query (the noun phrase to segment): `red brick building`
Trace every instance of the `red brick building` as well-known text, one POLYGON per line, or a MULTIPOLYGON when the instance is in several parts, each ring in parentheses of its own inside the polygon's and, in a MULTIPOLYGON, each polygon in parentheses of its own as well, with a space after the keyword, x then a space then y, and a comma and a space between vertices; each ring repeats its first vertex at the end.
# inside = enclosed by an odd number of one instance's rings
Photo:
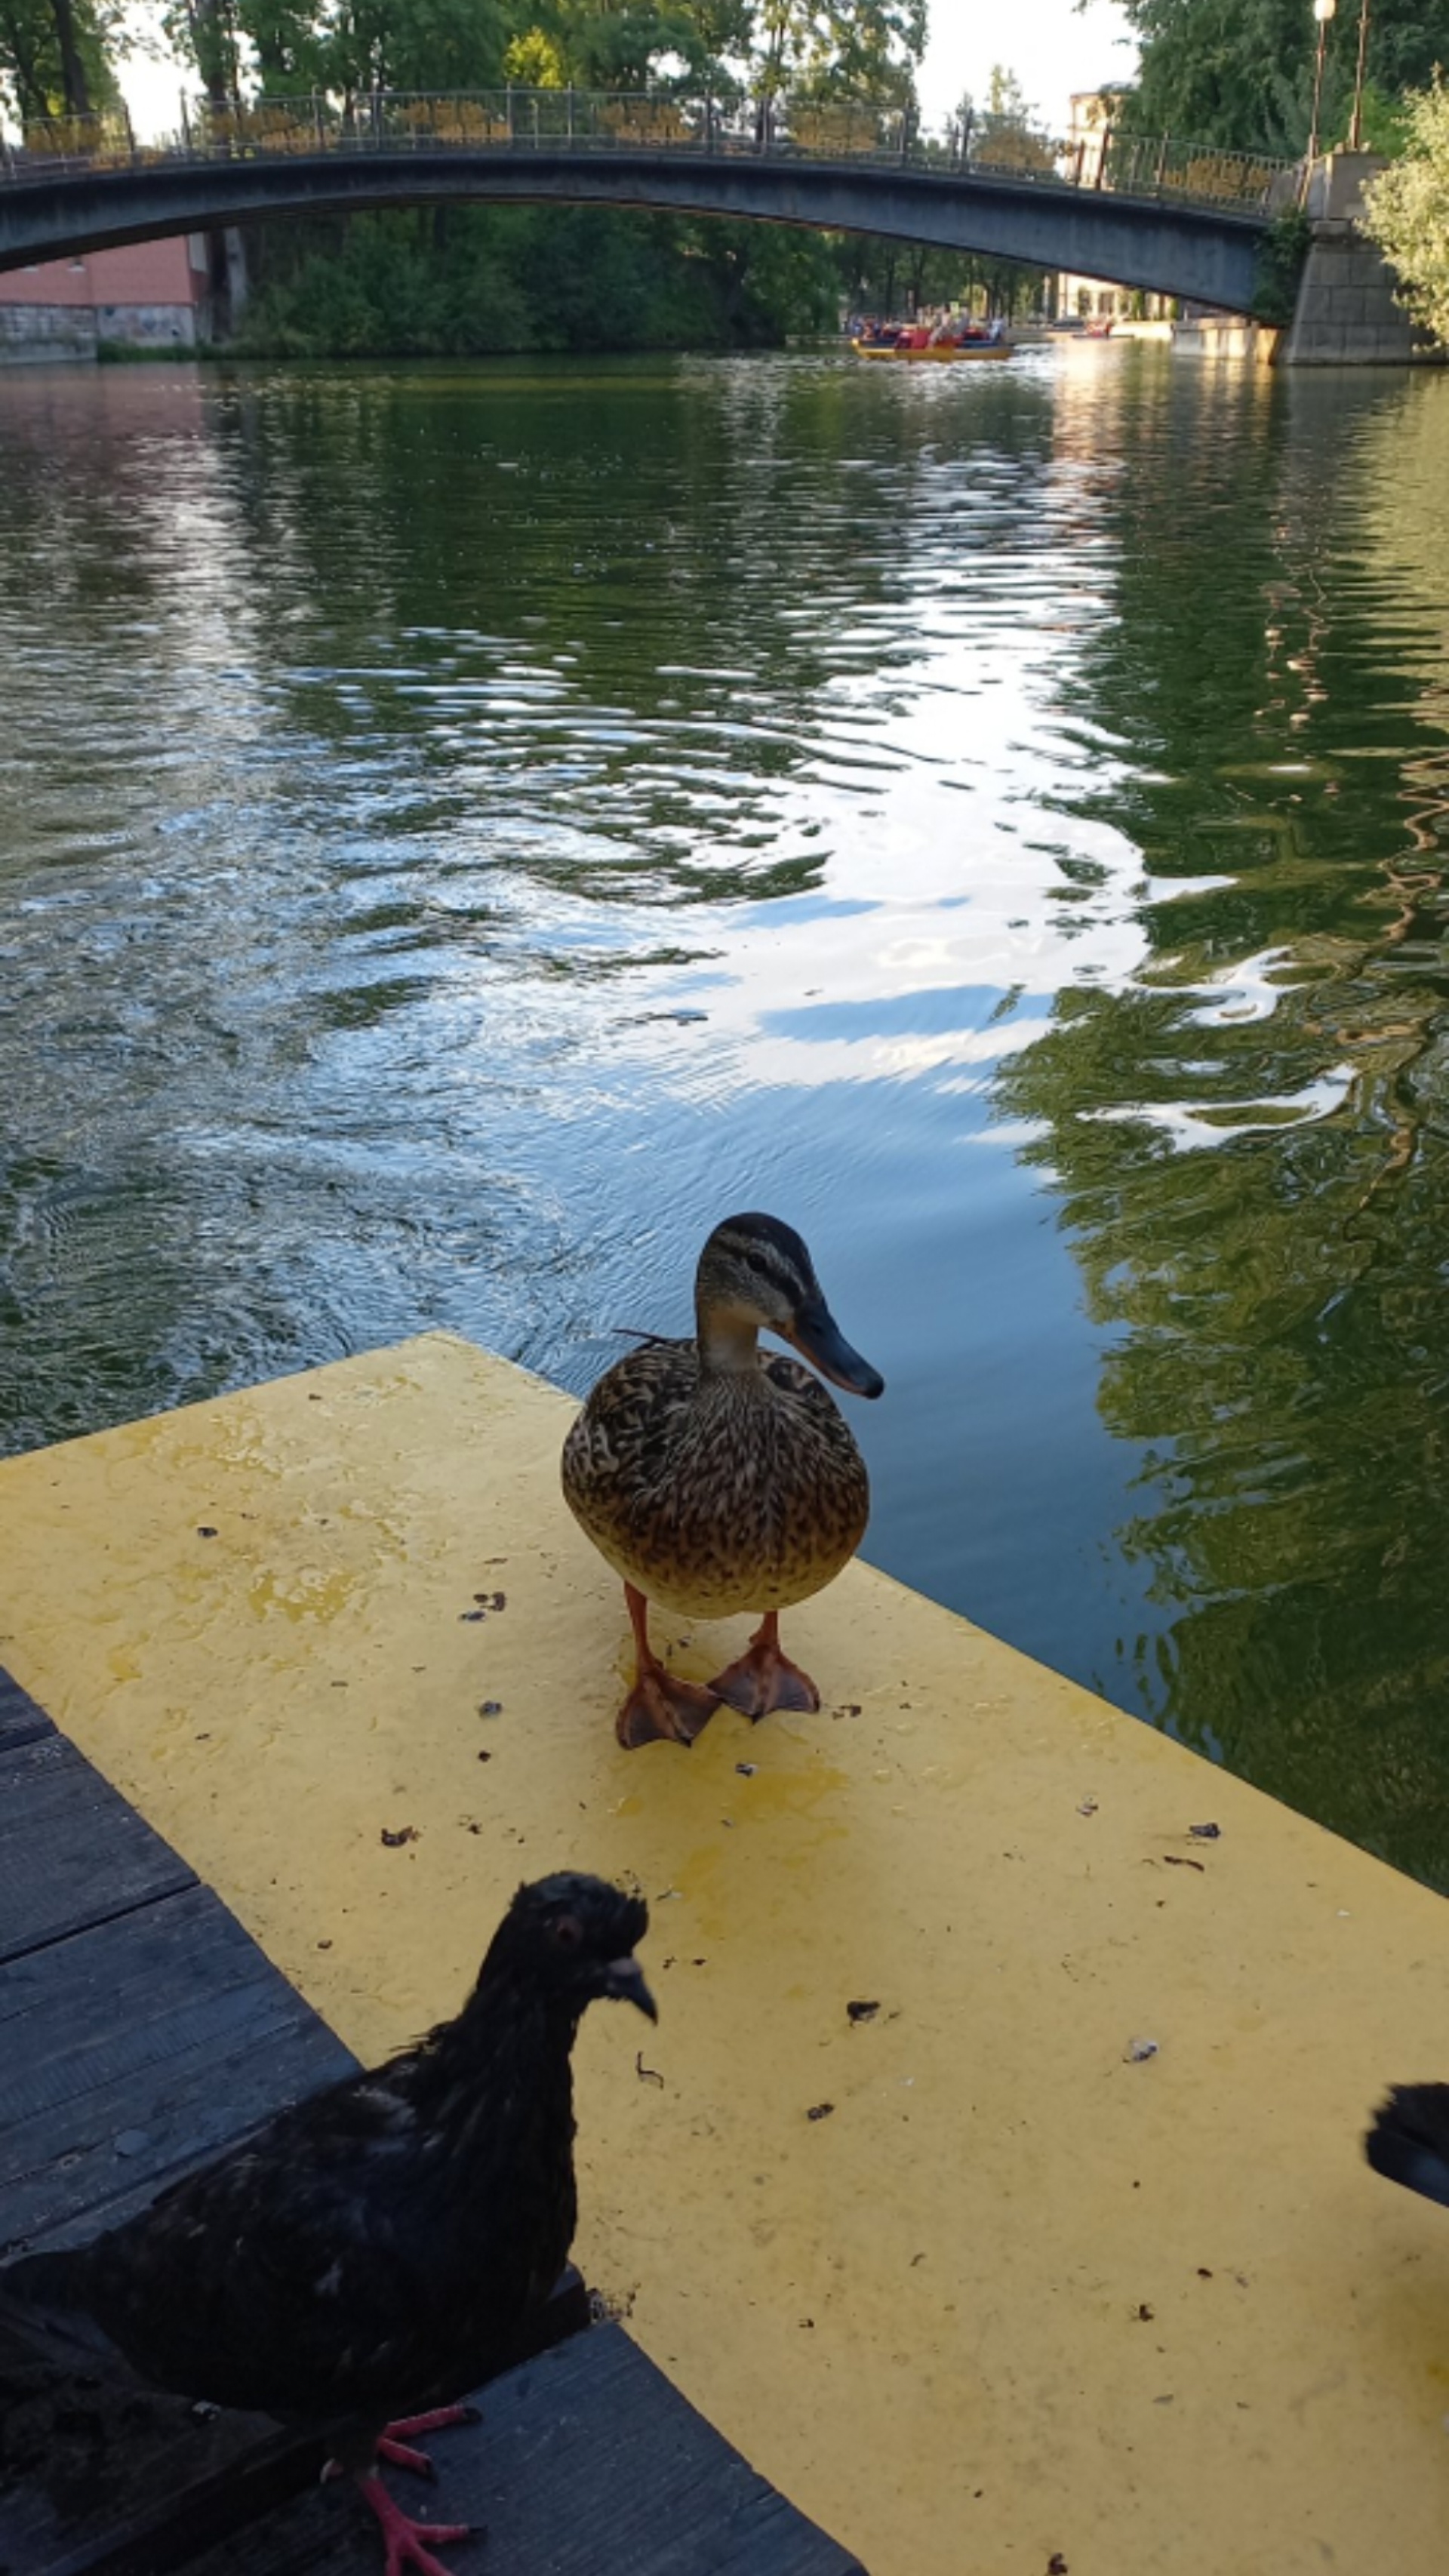
POLYGON ((211 289, 209 246, 205 235, 191 235, 109 249, 0 274, 0 362, 95 357, 100 342, 113 341, 136 347, 189 348, 208 336, 211 289))

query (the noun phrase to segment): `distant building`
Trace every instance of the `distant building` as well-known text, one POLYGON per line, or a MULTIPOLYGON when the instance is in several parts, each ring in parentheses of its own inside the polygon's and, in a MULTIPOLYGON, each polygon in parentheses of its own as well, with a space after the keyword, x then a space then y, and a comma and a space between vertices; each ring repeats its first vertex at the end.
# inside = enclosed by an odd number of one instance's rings
POLYGON ((211 284, 210 246, 205 235, 191 235, 92 252, 72 260, 58 260, 0 274, 0 363, 62 359, 94 359, 101 341, 139 348, 188 348, 210 336, 211 284))
MULTIPOLYGON (((1079 317, 1084 320, 1163 319, 1170 315, 1171 298, 1068 272, 1062 272, 1055 278, 1056 312, 1059 318, 1079 317)), ((1072 94, 1068 141, 1079 185, 1093 188, 1101 183, 1107 141, 1124 96, 1122 89, 1109 86, 1096 91, 1072 94)))

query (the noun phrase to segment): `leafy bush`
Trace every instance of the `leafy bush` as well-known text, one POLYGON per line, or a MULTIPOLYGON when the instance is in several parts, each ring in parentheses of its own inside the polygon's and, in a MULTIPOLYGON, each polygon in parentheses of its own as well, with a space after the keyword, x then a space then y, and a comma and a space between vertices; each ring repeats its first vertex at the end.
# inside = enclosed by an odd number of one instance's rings
POLYGON ((1311 238, 1311 226, 1305 214, 1295 206, 1280 211, 1265 235, 1259 252, 1256 287, 1251 310, 1255 321, 1284 327, 1292 321, 1301 277, 1311 238))
POLYGON ((1449 90, 1437 72, 1430 88, 1411 94, 1403 103, 1407 148, 1367 188, 1364 228, 1398 274, 1398 301, 1441 346, 1449 346, 1449 171, 1449 90))

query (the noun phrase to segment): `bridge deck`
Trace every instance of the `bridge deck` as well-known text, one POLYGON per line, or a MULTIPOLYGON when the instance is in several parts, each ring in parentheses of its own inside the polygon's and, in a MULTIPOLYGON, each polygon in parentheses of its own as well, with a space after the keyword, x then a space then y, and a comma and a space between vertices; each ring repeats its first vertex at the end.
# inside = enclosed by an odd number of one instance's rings
POLYGON ((1125 186, 1072 185, 1047 159, 1037 168, 1006 168, 907 143, 899 153, 833 154, 827 150, 738 146, 738 137, 660 141, 645 124, 606 135, 481 129, 464 121, 455 130, 298 132, 283 146, 264 140, 225 148, 12 160, 0 177, 0 270, 129 241, 282 217, 444 200, 610 204, 880 234, 1112 280, 1245 312, 1256 292, 1258 255, 1276 183, 1273 164, 1253 168, 1246 191, 1236 195, 1230 170, 1243 156, 1218 156, 1228 174, 1222 197, 1192 194, 1191 170, 1214 167, 1201 156, 1178 186, 1153 188, 1124 165, 1125 186))

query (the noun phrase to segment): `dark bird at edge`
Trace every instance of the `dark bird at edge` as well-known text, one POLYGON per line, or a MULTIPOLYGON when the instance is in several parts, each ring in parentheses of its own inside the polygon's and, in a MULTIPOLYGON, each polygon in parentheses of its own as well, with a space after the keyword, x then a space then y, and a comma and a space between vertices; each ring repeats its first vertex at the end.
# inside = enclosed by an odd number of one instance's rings
POLYGON ((218 2161, 169 2188, 148 2209, 77 2250, 31 2255, 0 2269, 0 2317, 38 2352, 73 2368, 120 2362, 159 2388, 319 2430, 378 2518, 386 2546, 386 2575, 447 2576, 430 2547, 467 2537, 466 2526, 433 2526, 409 2518, 383 2487, 378 2459, 430 2472, 406 2437, 467 2416, 457 2398, 507 2364, 528 2314, 549 2295, 565 2265, 576 2225, 571 2051, 582 2012, 598 1997, 625 1999, 658 2018, 634 1951, 649 1923, 644 1902, 586 1874, 560 1874, 520 1888, 492 1940, 464 2009, 413 2047, 290 2108, 218 2161))
POLYGON ((1365 2138, 1365 2151, 1370 2165, 1378 2173, 1449 2207, 1449 2083, 1394 2087, 1376 2113, 1374 2125, 1365 2138))

